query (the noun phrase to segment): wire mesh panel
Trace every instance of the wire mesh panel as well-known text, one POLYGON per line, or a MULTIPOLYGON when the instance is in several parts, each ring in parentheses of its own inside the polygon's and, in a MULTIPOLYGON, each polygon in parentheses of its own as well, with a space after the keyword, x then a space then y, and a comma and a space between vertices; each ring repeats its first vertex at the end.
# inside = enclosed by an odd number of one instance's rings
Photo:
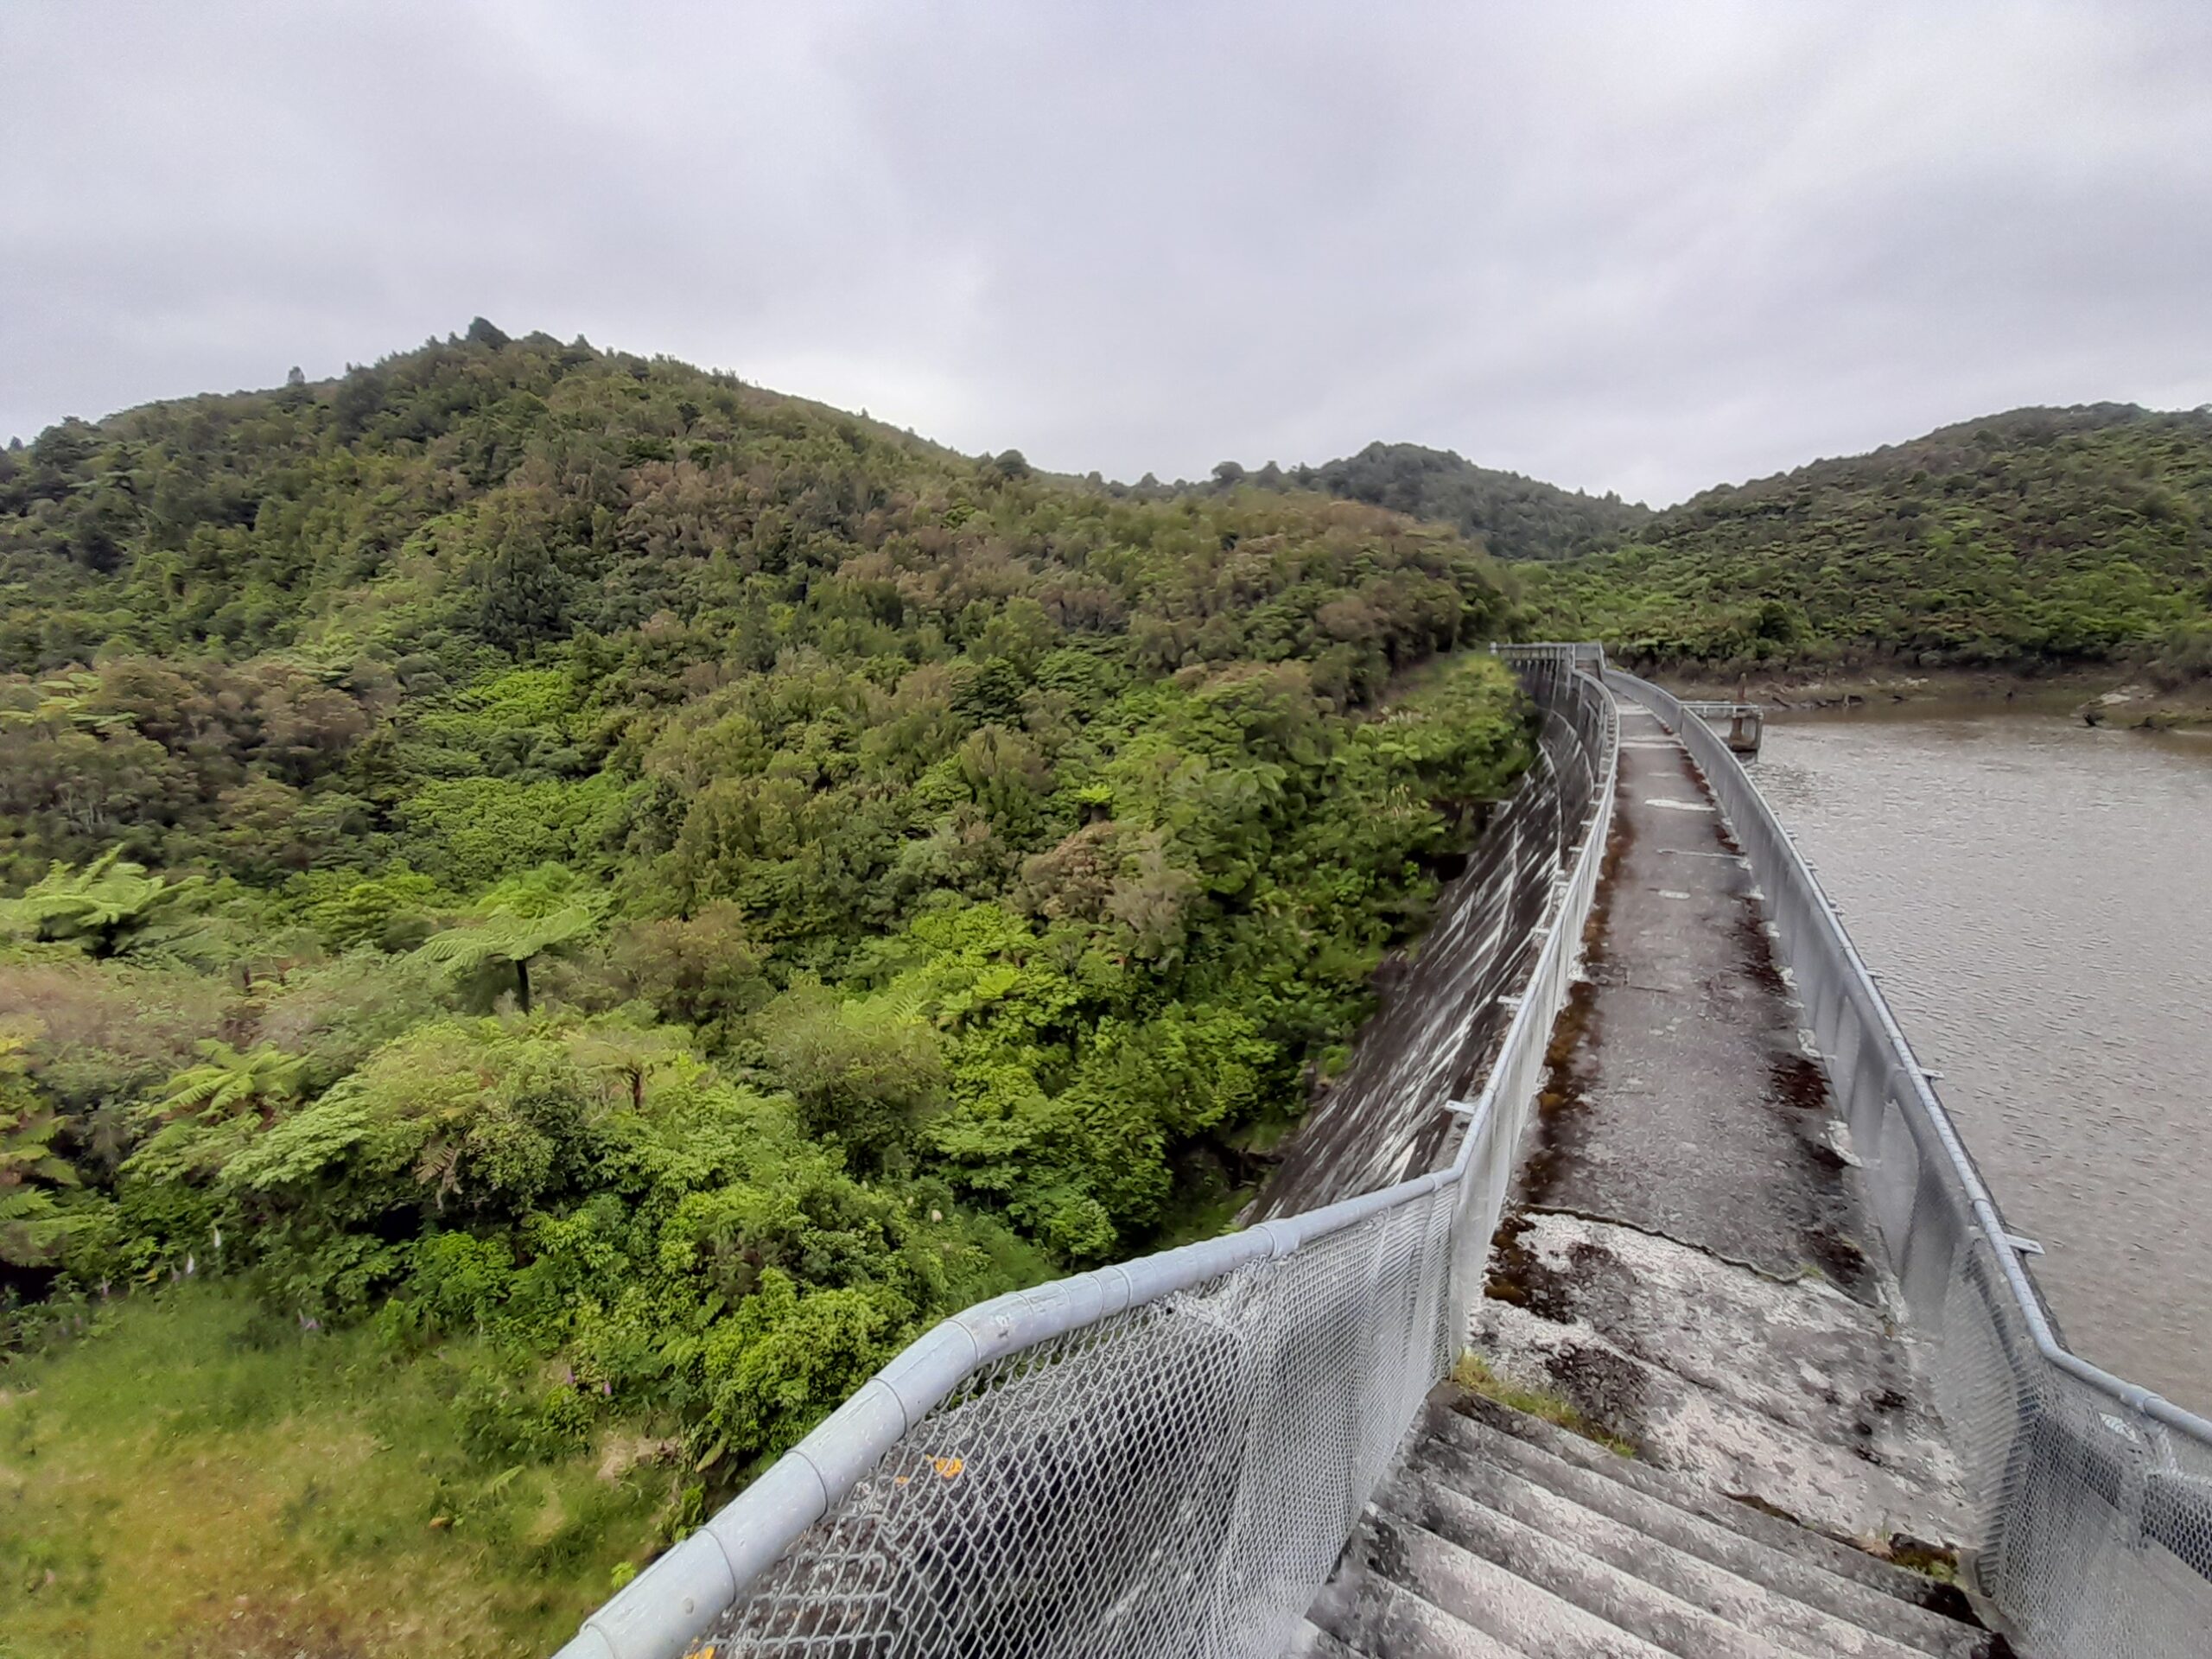
POLYGON ((1631 676, 1607 670, 1606 682, 1648 706, 1681 738, 1705 773, 1748 859, 1857 1156, 1919 1352, 1967 1486, 1976 1585, 2008 1621, 2023 1651, 2054 1658, 2202 1655, 2212 1645, 2212 1425, 2094 1368, 2063 1350, 1979 1173, 1816 879, 1724 741, 1670 694, 1631 676))
POLYGON ((1618 728, 1592 646, 1533 653, 1514 664, 1545 713, 1544 739, 1577 847, 1541 912, 1540 944, 1485 1085, 1446 1166, 1364 1196, 972 1308, 925 1336, 718 1516, 593 1616, 562 1659, 671 1659, 709 1637, 719 1656, 833 1659, 1273 1656, 1283 1650, 1426 1395, 1461 1347, 1555 1018, 1571 982, 1611 817, 1618 728))
POLYGON ((1454 1187, 1392 1206, 1286 1257, 1255 1262, 1204 1285, 1135 1308, 985 1368, 930 1414, 741 1601, 721 1630, 727 1652, 886 1659, 897 1656, 1271 1655, 1279 1652, 1376 1480, 1435 1374, 1454 1187))
POLYGON ((1486 815, 1478 842, 1429 918, 1414 972, 1397 980, 1374 1019, 1361 1028, 1348 1066, 1287 1145, 1251 1209, 1255 1219, 1299 1214, 1389 1185, 1408 1170, 1427 1170, 1449 1159, 1465 1128, 1447 1103, 1476 1095, 1495 1065, 1511 1021, 1514 998, 1526 987, 1542 943, 1542 925, 1555 899, 1555 880, 1572 868, 1604 762, 1611 701, 1586 676, 1577 676, 1563 654, 1546 654, 1513 664, 1541 711, 1533 762, 1508 798, 1486 815))

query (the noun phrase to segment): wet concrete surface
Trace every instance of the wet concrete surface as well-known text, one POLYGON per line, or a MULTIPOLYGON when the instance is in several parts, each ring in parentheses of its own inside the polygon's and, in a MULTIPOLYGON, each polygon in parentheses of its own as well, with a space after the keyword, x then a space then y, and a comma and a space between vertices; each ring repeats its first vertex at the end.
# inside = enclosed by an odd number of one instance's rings
POLYGON ((1577 1216, 1527 1211, 1516 1217, 1491 1298, 1479 1306, 1471 1341, 1499 1370, 1568 1397, 1588 1421, 1629 1445, 1649 1465, 1696 1476, 1719 1493, 1744 1497, 1842 1539, 1957 1539, 1964 1527, 1955 1465, 1940 1421, 1923 1404, 1906 1345, 1881 1312, 1816 1279, 1783 1283, 1671 1238, 1577 1216))
POLYGON ((1642 706, 1624 701, 1619 794, 1603 879, 1585 940, 1585 974, 1554 1030, 1533 1141, 1494 1247, 1487 1298, 1477 1312, 1471 1341, 1503 1376, 1564 1395, 1592 1427, 1635 1447, 1639 1457, 1846 1539, 1956 1541, 1962 1526, 1955 1465, 1916 1376, 1910 1341, 1891 1316, 1895 1290, 1866 1243, 1874 1238, 1850 1147, 1800 1031, 1802 1011, 1775 960, 1751 874, 1687 752, 1642 706))
POLYGON ((1624 703, 1619 797, 1605 885, 1586 944, 1586 976, 1561 1021, 1520 1196, 1529 1205, 1582 1214, 1665 1236, 1781 1280, 1815 1274, 1853 1297, 1871 1300, 1877 1287, 1864 1250, 1865 1222, 1822 1077, 1800 1042, 1800 1012, 1775 963, 1751 875, 1688 754, 1640 705, 1624 703))

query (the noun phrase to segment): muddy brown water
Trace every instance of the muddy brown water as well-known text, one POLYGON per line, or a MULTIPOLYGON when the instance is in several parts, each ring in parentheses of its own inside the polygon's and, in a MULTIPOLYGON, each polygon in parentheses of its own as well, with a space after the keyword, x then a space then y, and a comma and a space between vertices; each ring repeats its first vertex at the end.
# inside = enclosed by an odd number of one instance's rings
POLYGON ((2076 1353, 2201 1413, 2212 1414, 2212 738, 2094 729, 2051 715, 1907 704, 1897 709, 1773 719, 1752 772, 1819 872, 1925 1064, 1943 1072, 1940 1090, 2013 1229, 2045 1244, 2033 1267, 2076 1353))

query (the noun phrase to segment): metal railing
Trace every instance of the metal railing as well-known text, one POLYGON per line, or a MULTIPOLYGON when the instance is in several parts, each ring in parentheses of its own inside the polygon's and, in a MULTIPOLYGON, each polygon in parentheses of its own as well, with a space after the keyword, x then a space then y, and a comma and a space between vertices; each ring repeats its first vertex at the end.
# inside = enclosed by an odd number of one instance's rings
POLYGON ((1997 1207, 1930 1082, 1811 869, 1722 738, 1670 694, 1623 671, 1606 671, 1607 684, 1645 705, 1682 739, 1705 774, 1751 867, 1861 1169, 1918 1351, 1965 1475, 1974 1525, 1968 1573, 2024 1652, 2044 1659, 2202 1655, 2212 1640, 2212 1423, 2087 1363, 2060 1344, 1997 1207))
POLYGON ((1488 647, 1491 653, 1511 664, 1552 663, 1602 674, 1606 665, 1603 645, 1596 642, 1554 641, 1512 644, 1494 642, 1488 647))
POLYGON ((1477 1096, 1499 1051, 1513 1014, 1511 997, 1527 980, 1541 943, 1539 927, 1552 900, 1550 878, 1572 855, 1593 800, 1602 757, 1589 732, 1562 715, 1555 690, 1573 668, 1564 656, 1534 656, 1514 664, 1525 684, 1543 690, 1534 754, 1515 790, 1483 822, 1479 836, 1426 922, 1413 971, 1401 977, 1374 1020, 1361 1027, 1350 1062, 1283 1147, 1246 1220, 1301 1213, 1440 1166, 1465 1129, 1447 1103, 1477 1096))
POLYGON ((1359 1198, 981 1304, 929 1331, 721 1511, 593 1615, 561 1659, 672 1659, 711 1636, 720 1659, 738 1656, 1024 1656, 1272 1659, 1287 1643, 1427 1394, 1460 1350, 1541 1072, 1550 1032, 1573 974, 1610 825, 1618 753, 1613 700, 1579 663, 1602 669, 1602 656, 1579 649, 1519 660, 1531 690, 1588 734, 1599 772, 1581 836, 1556 880, 1535 963, 1491 1071, 1447 1166, 1359 1198))
POLYGON ((1681 700, 1681 709, 1718 729, 1724 728, 1729 749, 1738 754, 1756 754, 1761 747, 1764 713, 1759 706, 1745 701, 1681 700))

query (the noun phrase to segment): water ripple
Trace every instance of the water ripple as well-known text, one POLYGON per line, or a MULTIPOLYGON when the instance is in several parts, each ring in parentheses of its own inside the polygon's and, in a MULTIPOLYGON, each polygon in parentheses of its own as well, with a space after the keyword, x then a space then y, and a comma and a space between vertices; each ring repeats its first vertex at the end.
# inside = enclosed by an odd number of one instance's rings
POLYGON ((1774 721, 1755 773, 1818 870, 1926 1063, 1945 1072, 1942 1090, 2012 1224, 2046 1244, 2037 1271, 2077 1352, 2201 1411, 2212 1407, 2212 745, 2087 728, 2042 715, 1914 711, 1774 721))

